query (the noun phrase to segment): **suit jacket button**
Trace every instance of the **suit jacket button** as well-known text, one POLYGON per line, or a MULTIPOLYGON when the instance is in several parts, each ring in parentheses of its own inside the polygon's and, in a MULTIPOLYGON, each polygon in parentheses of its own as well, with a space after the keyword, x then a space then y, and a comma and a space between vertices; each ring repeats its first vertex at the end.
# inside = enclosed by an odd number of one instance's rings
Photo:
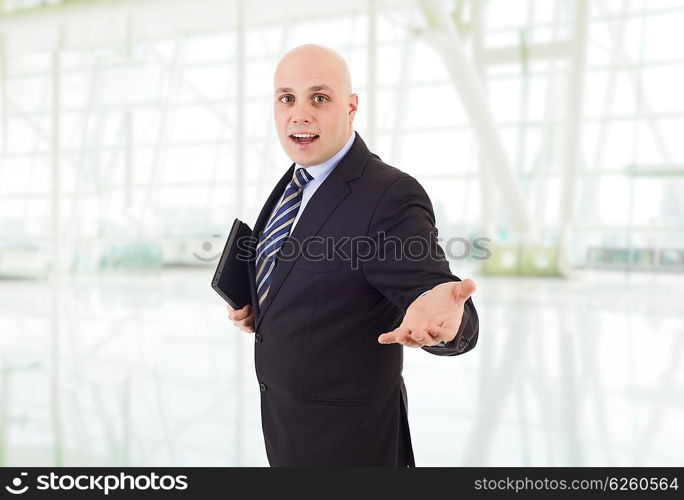
POLYGON ((458 345, 458 351, 461 352, 467 347, 469 343, 469 339, 462 337, 458 345))
POLYGON ((262 342, 263 338, 261 334, 257 333, 255 335, 255 342, 258 344, 262 342))
POLYGON ((266 392, 267 388, 266 388, 265 384, 261 383, 260 382, 259 387, 261 392, 266 392))

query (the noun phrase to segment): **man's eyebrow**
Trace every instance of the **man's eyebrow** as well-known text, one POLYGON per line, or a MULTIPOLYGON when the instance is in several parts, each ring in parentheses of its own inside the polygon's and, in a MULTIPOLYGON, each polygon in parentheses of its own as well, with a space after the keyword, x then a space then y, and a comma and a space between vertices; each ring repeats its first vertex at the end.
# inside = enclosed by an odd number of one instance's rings
POLYGON ((312 86, 309 88, 309 91, 318 91, 325 90, 333 92, 332 91, 332 90, 328 85, 324 84, 320 85, 312 86))
MULTIPOLYGON (((327 84, 324 84, 320 85, 316 85, 309 87, 308 91, 312 92, 324 90, 327 90, 332 92, 332 90, 327 84)), ((293 89, 289 87, 281 87, 277 89, 275 93, 280 93, 285 92, 289 93, 293 92, 293 89)))

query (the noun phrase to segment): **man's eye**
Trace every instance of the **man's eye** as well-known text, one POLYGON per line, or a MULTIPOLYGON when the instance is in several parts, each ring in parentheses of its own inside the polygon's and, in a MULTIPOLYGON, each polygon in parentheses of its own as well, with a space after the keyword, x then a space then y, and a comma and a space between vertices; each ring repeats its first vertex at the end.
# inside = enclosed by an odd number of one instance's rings
POLYGON ((319 102, 317 103, 324 102, 328 98, 322 95, 315 95, 314 98, 315 102, 319 102), (319 98, 323 100, 318 100, 319 98))
POLYGON ((282 102, 291 102, 292 96, 288 95, 283 95, 279 100, 282 102))

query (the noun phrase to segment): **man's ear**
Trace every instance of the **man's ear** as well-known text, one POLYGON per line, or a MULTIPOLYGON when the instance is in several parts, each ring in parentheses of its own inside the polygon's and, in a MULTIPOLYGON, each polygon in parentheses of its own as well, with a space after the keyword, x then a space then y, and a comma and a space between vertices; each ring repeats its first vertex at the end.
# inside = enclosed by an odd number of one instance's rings
POLYGON ((350 123, 353 122, 356 112, 358 108, 358 94, 354 93, 350 95, 349 108, 350 123))

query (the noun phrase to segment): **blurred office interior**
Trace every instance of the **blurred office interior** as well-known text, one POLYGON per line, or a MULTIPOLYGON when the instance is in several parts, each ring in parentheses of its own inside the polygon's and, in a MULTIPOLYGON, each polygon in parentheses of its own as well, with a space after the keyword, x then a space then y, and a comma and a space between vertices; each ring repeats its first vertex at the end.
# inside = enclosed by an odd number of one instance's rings
POLYGON ((432 198, 442 244, 450 242, 450 266, 456 275, 475 279, 481 332, 476 349, 460 357, 439 358, 421 350, 405 349, 405 376, 416 463, 425 466, 682 466, 684 431, 684 317, 681 303, 684 281, 684 44, 684 0, 369 0, 365 1, 187 0, 0 0, 0 465, 267 466, 261 432, 258 385, 253 368, 253 337, 231 326, 222 300, 209 286, 216 262, 235 216, 252 225, 269 192, 291 163, 280 148, 273 123, 273 70, 287 49, 306 42, 328 45, 346 57, 360 104, 354 127, 375 154, 418 179, 432 198), (487 259, 463 243, 487 237, 487 259))

